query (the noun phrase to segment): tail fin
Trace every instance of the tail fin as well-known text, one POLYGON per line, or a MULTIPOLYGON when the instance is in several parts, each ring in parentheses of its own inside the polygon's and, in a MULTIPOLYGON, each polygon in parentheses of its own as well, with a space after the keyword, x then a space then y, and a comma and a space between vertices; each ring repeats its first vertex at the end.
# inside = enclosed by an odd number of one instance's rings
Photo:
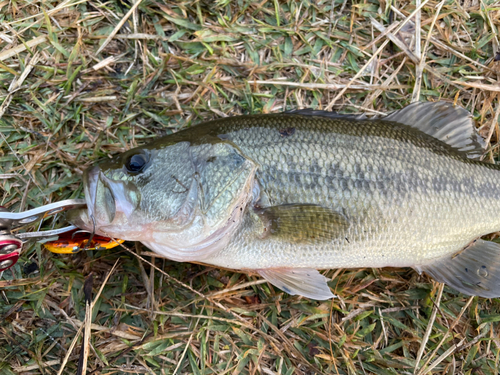
POLYGON ((424 271, 438 281, 445 283, 460 292, 469 295, 475 295, 488 298, 500 297, 500 245, 491 241, 477 240, 460 253, 444 257, 437 260, 430 264, 415 267, 419 272, 424 271))

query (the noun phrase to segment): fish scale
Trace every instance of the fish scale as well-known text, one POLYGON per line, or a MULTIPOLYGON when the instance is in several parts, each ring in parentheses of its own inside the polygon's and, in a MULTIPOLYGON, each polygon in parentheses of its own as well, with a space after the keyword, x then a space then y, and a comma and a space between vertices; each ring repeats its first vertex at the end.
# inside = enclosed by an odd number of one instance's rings
MULTIPOLYGON (((242 116, 211 121, 159 139, 150 144, 127 152, 85 173, 86 198, 95 218, 97 234, 140 241, 158 253, 177 261, 195 261, 227 268, 255 271, 286 292, 321 299, 332 297, 326 282, 316 269, 399 266, 408 266, 423 271, 465 293, 486 296, 500 296, 500 266, 500 246, 494 243, 477 240, 480 236, 500 230, 500 166, 479 161, 485 146, 466 110, 444 102, 414 104, 386 116, 371 118, 310 110, 281 114, 242 116), (136 157, 133 171, 128 170, 127 163, 138 153, 145 160, 138 173, 136 157)), ((72 223, 86 229, 90 227, 89 213, 84 212, 72 219, 72 223)))
POLYGON ((250 218, 241 228, 235 239, 210 262, 223 267, 242 268, 291 267, 295 266, 321 268, 358 267, 411 266, 442 255, 464 246, 479 236, 500 229, 500 221, 495 213, 500 207, 499 195, 492 201, 490 193, 499 189, 500 175, 490 165, 473 162, 462 157, 454 158, 442 153, 442 145, 428 139, 420 140, 421 135, 408 130, 395 129, 382 122, 362 122, 355 124, 342 121, 326 121, 315 118, 308 118, 300 120, 292 136, 283 137, 278 130, 292 120, 284 116, 278 121, 274 118, 260 119, 257 127, 252 123, 241 125, 226 124, 228 139, 234 142, 242 152, 259 165, 257 180, 270 205, 277 205, 301 202, 345 210, 346 215, 354 220, 352 227, 334 243, 306 245, 276 241, 261 241, 254 233, 254 224, 250 218), (317 160, 310 155, 325 153, 331 164, 339 169, 316 168, 317 160), (299 169, 282 168, 289 162, 301 167, 299 169), (284 156, 284 165, 277 157, 284 156), (457 187, 450 190, 447 185, 457 187))

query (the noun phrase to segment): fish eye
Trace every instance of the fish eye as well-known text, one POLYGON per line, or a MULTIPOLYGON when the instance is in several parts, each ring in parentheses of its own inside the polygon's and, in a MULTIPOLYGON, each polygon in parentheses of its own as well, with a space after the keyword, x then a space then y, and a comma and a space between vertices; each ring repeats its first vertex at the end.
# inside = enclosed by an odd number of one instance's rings
POLYGON ((141 152, 129 156, 125 163, 125 167, 128 172, 135 174, 142 172, 147 165, 149 161, 149 155, 143 152, 141 152))

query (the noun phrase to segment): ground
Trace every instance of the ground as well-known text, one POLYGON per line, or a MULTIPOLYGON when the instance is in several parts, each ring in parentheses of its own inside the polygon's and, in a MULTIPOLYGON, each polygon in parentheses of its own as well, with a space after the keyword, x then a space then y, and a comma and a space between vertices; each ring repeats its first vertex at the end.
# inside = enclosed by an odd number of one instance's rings
MULTIPOLYGON (((417 100, 455 102, 472 112, 480 132, 489 143, 486 159, 494 163, 498 158, 499 75, 498 34, 500 4, 488 0, 406 1, 361 0, 297 1, 206 0, 162 1, 38 0, 28 1, 0 0, 0 204, 16 212, 64 199, 82 197, 81 172, 96 161, 205 120, 242 114, 267 113, 306 107, 336 111, 378 113, 397 109, 417 100)), ((167 374, 499 374, 499 300, 465 296, 409 269, 376 269, 332 270, 325 273, 337 298, 325 303, 288 295, 253 276, 152 257, 148 250, 131 242, 110 250, 61 255, 50 253, 40 244, 26 244, 19 263, 0 278, 0 374, 76 374, 79 361, 89 374, 136 373, 167 374), (84 280, 92 306, 86 319, 84 280), (82 339, 81 325, 85 326, 87 340, 82 339)), ((41 229, 49 229, 53 222, 46 220, 41 229)))

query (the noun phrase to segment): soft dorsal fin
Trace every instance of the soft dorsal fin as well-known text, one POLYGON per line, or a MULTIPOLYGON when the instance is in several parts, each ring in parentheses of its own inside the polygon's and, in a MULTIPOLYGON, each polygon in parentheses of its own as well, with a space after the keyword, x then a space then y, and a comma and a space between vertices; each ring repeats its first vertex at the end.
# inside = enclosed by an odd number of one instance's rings
MULTIPOLYGON (((479 135, 469 112, 463 108, 444 101, 437 102, 425 102, 413 103, 402 109, 385 115, 379 115, 370 118, 371 121, 376 120, 383 120, 400 123, 414 128, 447 144, 456 150, 463 153, 470 159, 478 159, 483 155, 486 145, 484 139, 479 135)), ((340 118, 354 120, 366 120, 367 118, 364 114, 358 115, 349 114, 345 115, 333 112, 304 109, 305 110, 290 111, 285 113, 309 116, 319 116, 333 118, 340 118)))
POLYGON ((400 110, 391 113, 384 117, 379 118, 404 124, 419 130, 447 144, 458 151, 465 153, 470 159, 478 159, 483 155, 486 145, 485 141, 478 133, 473 121, 472 116, 468 111, 461 107, 442 101, 437 102, 414 103, 400 110))

